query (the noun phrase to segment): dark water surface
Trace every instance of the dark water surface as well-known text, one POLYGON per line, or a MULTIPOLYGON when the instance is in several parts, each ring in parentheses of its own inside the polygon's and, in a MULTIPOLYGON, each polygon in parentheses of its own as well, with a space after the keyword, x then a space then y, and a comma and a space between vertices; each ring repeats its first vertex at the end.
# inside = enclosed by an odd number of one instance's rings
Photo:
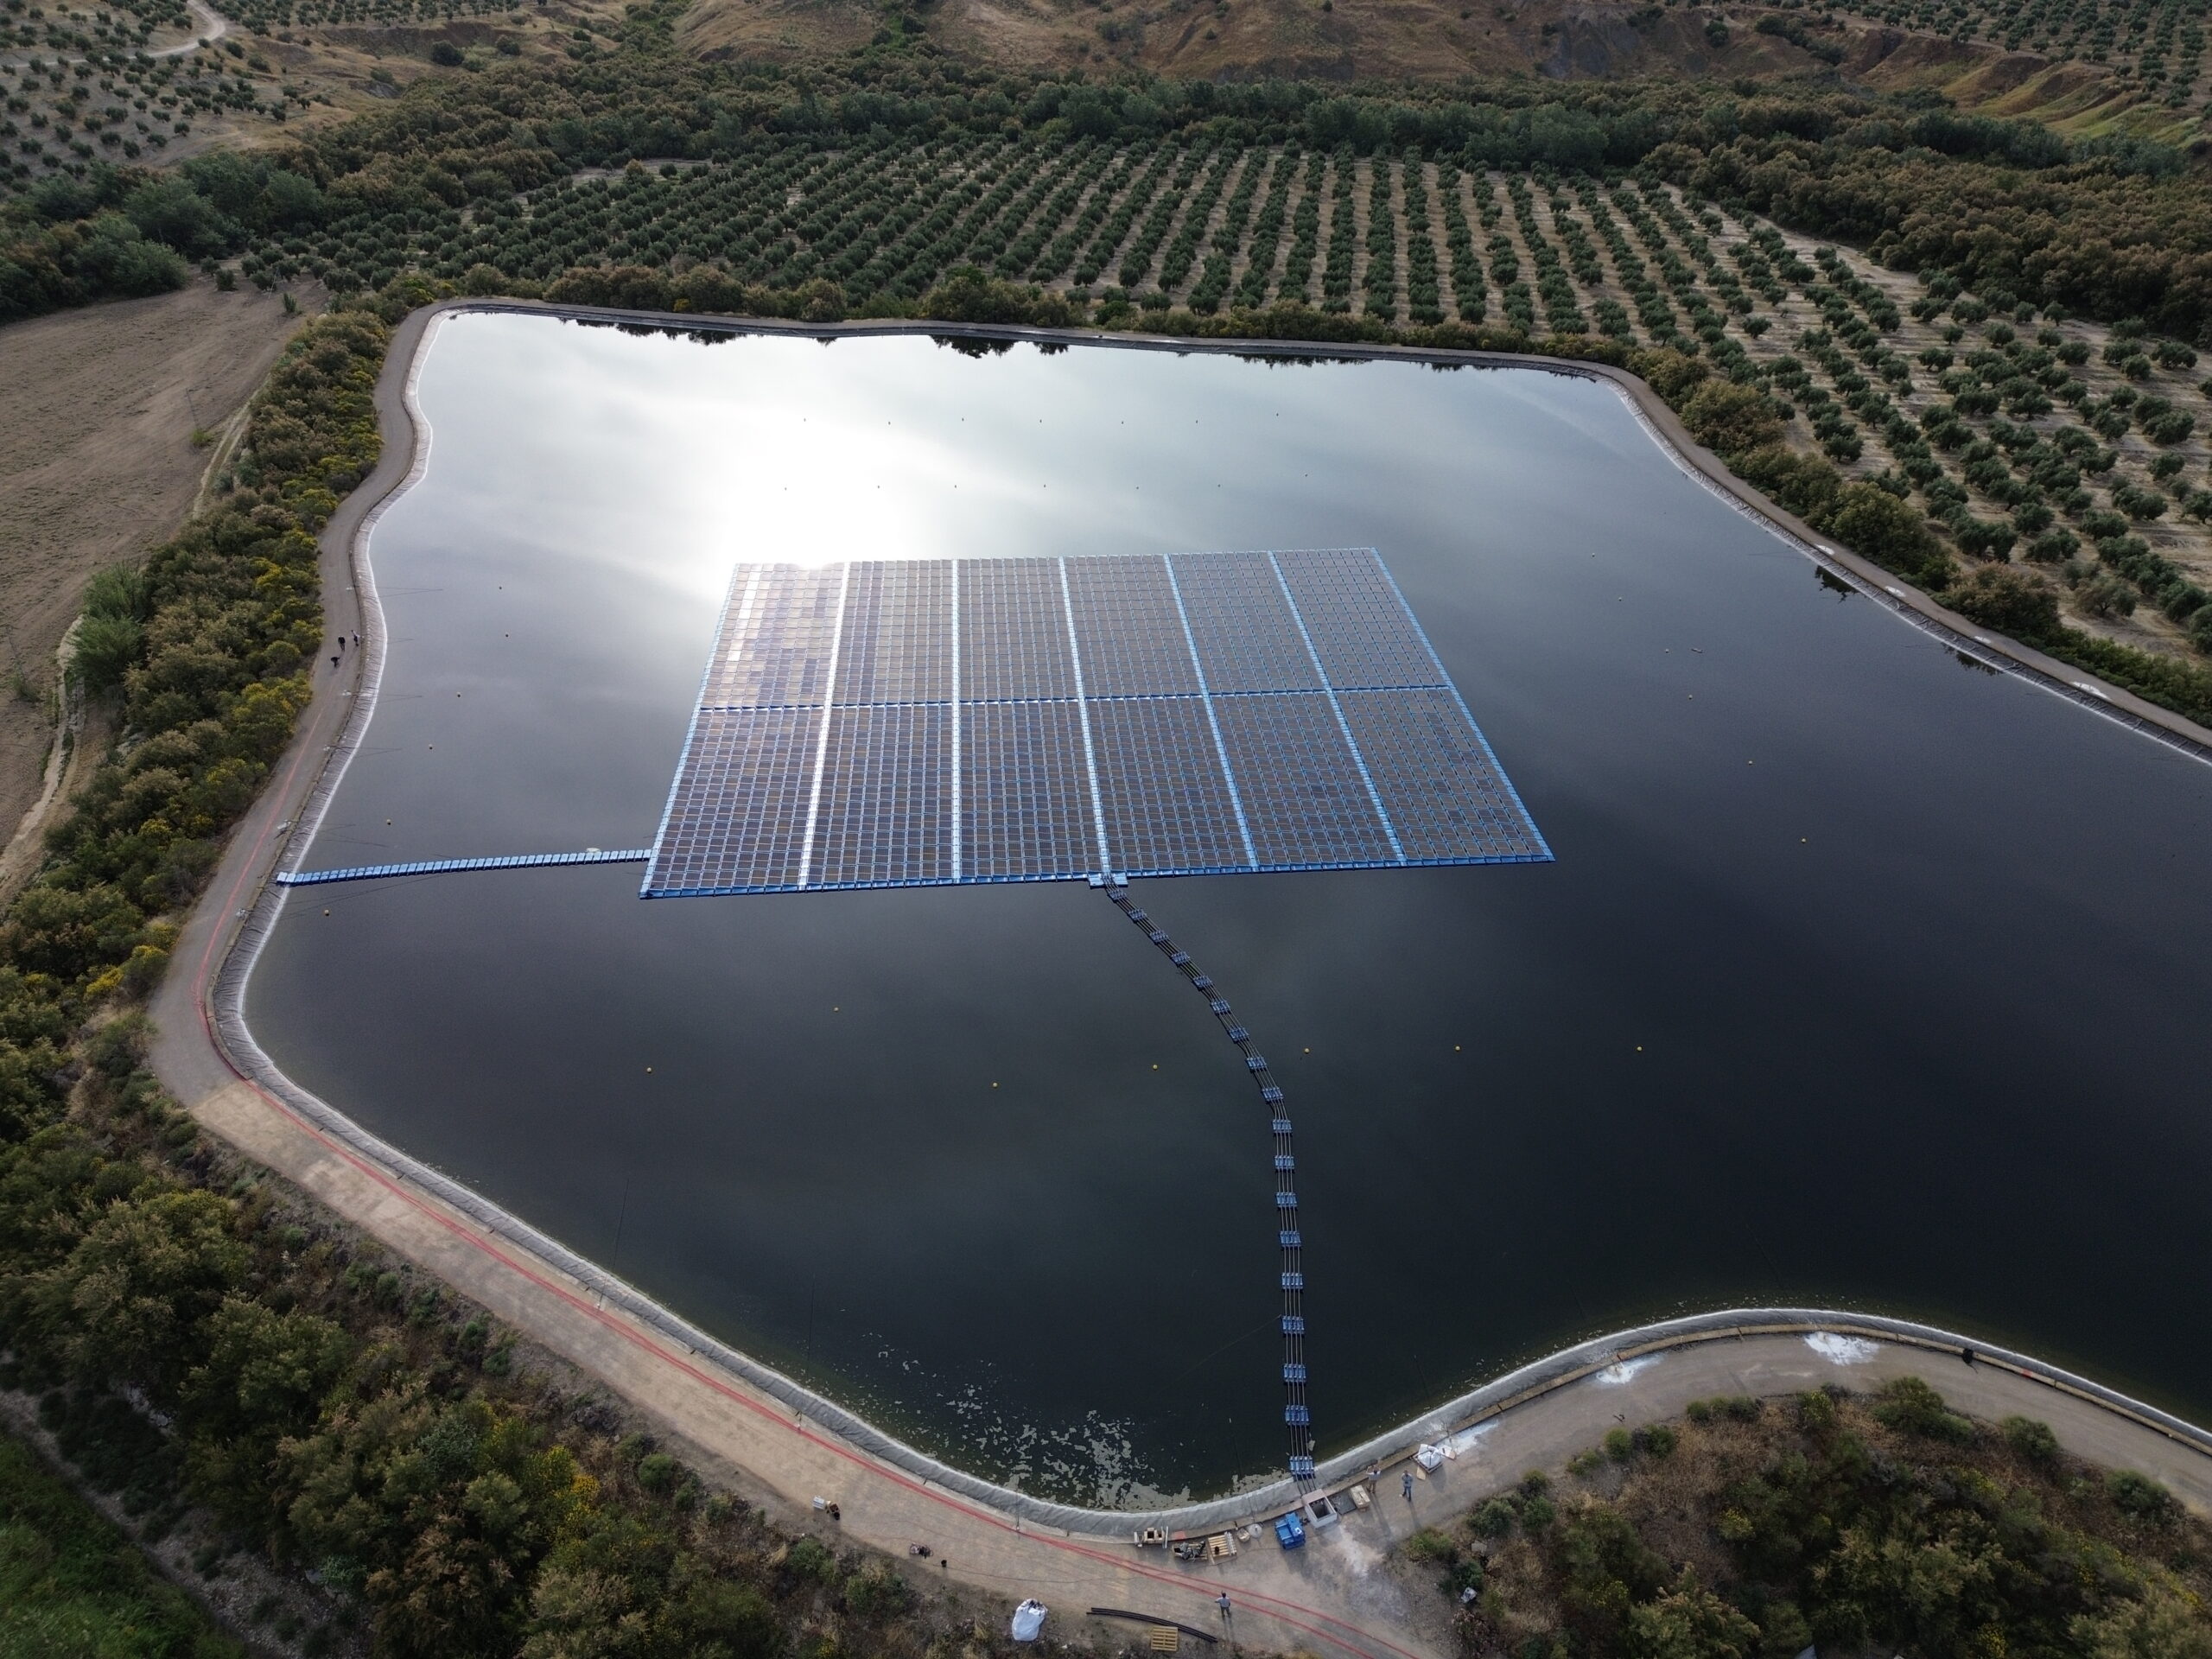
MULTIPOLYGON (((372 548, 394 643, 368 741, 306 862, 316 866, 650 842, 734 561, 1378 546, 1559 857, 1555 866, 1210 878, 1141 884, 1141 898, 1234 997, 1284 1081, 1299 1123, 1315 1415, 1325 1452, 1566 1341, 1648 1316, 1734 1301, 1831 1303, 1923 1318, 2021 1345, 2202 1418, 2212 1405, 2212 1334, 2190 1306, 2212 1262, 2212 770, 1954 655, 1856 597, 1681 477, 1608 388, 1533 372, 1276 364, 1100 348, 969 358, 923 339, 701 342, 483 315, 447 323, 421 380, 435 442, 427 480, 386 515, 372 548)), ((255 1031, 302 1084, 713 1330, 976 1469, 1077 1497, 1217 1490, 1280 1459, 1272 1179, 1261 1110, 1203 1007, 1097 895, 1076 884, 639 902, 636 868, 598 867, 383 881, 296 895, 252 984, 255 1031)))

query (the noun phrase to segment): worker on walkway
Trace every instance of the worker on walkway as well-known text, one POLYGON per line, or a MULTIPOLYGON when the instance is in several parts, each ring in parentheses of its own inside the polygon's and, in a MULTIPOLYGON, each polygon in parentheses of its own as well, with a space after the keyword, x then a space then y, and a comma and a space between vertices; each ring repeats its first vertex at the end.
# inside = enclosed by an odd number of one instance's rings
POLYGON ((1217 1605, 1224 1625, 1230 1624, 1232 1618, 1232 1608, 1230 1596, 1224 1589, 1217 1598, 1217 1605))
POLYGON ((1411 1470, 1408 1469, 1402 1474, 1402 1491, 1405 1500, 1411 1505, 1414 1494, 1414 1478, 1411 1470))

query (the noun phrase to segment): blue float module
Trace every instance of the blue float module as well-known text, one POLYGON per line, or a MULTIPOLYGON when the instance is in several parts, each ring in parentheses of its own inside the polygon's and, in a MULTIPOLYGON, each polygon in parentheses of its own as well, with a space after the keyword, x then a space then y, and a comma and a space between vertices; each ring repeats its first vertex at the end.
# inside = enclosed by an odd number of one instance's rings
POLYGON ((1549 861, 1548 848, 1375 549, 1112 556, 745 564, 737 569, 642 890, 647 898, 962 883, 1549 861))
POLYGON ((594 850, 586 851, 481 856, 410 861, 321 870, 280 872, 274 878, 278 886, 302 886, 446 873, 582 864, 649 862, 652 849, 594 850))

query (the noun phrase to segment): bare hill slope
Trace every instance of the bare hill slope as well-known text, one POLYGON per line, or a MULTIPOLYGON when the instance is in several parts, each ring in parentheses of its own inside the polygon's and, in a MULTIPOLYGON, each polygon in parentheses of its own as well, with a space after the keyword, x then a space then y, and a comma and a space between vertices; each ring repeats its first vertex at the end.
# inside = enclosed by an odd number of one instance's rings
MULTIPOLYGON (((1631 4, 1621 0, 925 0, 902 25, 899 14, 870 0, 695 0, 679 25, 678 39, 707 58, 769 55, 799 59, 850 52, 893 26, 916 27, 941 49, 972 62, 1009 69, 1111 74, 1132 70, 1203 79, 1312 78, 1343 82, 1377 79, 1446 80, 1471 76, 1570 80, 1655 77, 1730 82, 1839 77, 1880 90, 1929 89, 1967 108, 2094 128, 2140 105, 2140 92, 2103 67, 1897 28, 1865 18, 1755 7, 1631 4)), ((2161 111, 2162 126, 2195 119, 2161 111)))

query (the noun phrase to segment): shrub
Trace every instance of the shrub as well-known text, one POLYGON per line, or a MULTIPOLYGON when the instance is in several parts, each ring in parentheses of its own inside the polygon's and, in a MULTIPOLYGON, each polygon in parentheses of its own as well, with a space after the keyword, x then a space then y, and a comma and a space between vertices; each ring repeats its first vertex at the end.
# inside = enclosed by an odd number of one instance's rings
POLYGON ((1644 379, 1669 406, 1680 409, 1695 387, 1707 378, 1708 372, 1704 363, 1669 347, 1632 353, 1626 366, 1644 379))
POLYGON ((877 1564, 853 1575, 846 1583, 844 1599, 847 1610, 855 1618, 869 1622, 878 1622, 902 1612, 912 1601, 912 1594, 902 1577, 887 1565, 877 1564))
POLYGON ((75 668, 87 690, 99 696, 120 690, 129 671, 137 665, 143 652, 145 639, 143 624, 137 619, 87 613, 78 624, 73 642, 75 668))
POLYGON ((1518 1509, 1510 1497, 1499 1497, 1490 1499, 1475 1510, 1469 1519, 1469 1527, 1479 1536, 1489 1538, 1504 1538, 1511 1534, 1519 1520, 1518 1509))
POLYGON ((725 1579, 694 1578, 669 1607, 667 1620, 673 1651, 728 1659, 775 1659, 788 1649, 791 1642, 774 1609, 755 1588, 725 1579))
POLYGON ((2107 1491, 2115 1507, 2131 1516, 2158 1523, 2171 1519, 2178 1507, 2171 1494, 2159 1483, 2134 1471, 2120 1470, 2111 1471, 2107 1478, 2107 1491))
POLYGON ((1842 486, 1823 528, 1865 557, 1912 581, 1929 585, 1939 584, 1949 573, 1950 561, 1919 513, 1889 493, 1872 485, 1855 483, 1842 486))
POLYGON ((1697 385, 1682 407, 1682 418, 1694 438, 1725 458, 1780 442, 1783 429, 1772 399, 1756 388, 1725 380, 1709 379, 1697 385))
POLYGON ((1780 444, 1772 444, 1734 458, 1730 464, 1736 474, 1817 527, 1822 524, 1843 487, 1843 478, 1830 463, 1818 458, 1802 455, 1780 444))
POLYGON ((1796 1411, 1799 1425, 1810 1434, 1823 1434, 1834 1429, 1838 1422, 1838 1413, 1834 1401, 1825 1392, 1815 1389, 1799 1395, 1796 1398, 1796 1411))
POLYGON ((1446 1535, 1433 1529, 1423 1529, 1408 1539, 1402 1548, 1414 1560, 1447 1565, 1457 1560, 1460 1553, 1458 1544, 1446 1535))
MULTIPOLYGON (((1974 1438, 1974 1427, 1967 1420, 1950 1411, 1940 1393, 1917 1376, 1904 1376, 1885 1384, 1878 1391, 1872 1414, 1878 1421, 1902 1433, 1963 1444, 1974 1438)), ((2055 629, 2056 603, 2045 587, 2030 578, 2020 577, 2050 604, 2055 629)), ((1975 572, 1974 580, 2018 574, 1986 570, 1975 572)))
POLYGON ((1750 1618, 1715 1593, 1700 1586, 1694 1575, 1686 1570, 1674 1590, 1651 1602, 1632 1608, 1627 1616, 1623 1649, 1634 1659, 1749 1659, 1761 1651, 1761 1630, 1750 1618))
POLYGON ((921 314, 934 320, 977 323, 1011 323, 1063 327, 1077 320, 1073 309, 1065 297, 992 277, 976 266, 957 266, 942 282, 924 295, 919 303, 921 314))
POLYGON ((2054 1465, 2057 1461, 2059 1447, 2055 1434, 2047 1424, 2021 1415, 2006 1417, 2000 1426, 2006 1443, 2013 1452, 2033 1464, 2046 1466, 2054 1465))

